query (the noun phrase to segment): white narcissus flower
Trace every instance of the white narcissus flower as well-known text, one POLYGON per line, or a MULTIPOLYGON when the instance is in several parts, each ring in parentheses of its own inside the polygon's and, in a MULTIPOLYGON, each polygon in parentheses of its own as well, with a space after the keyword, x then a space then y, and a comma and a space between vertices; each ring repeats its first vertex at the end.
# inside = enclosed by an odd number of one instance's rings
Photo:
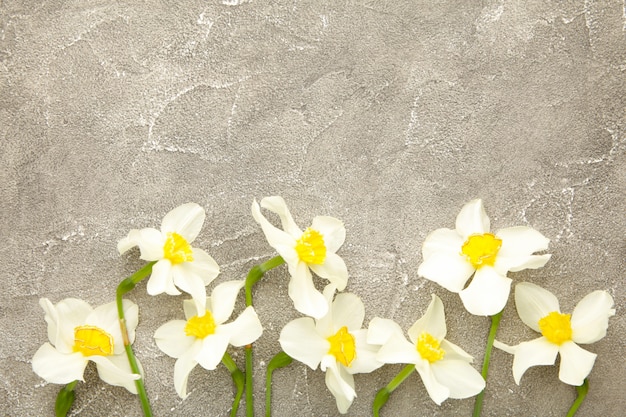
POLYGON ((375 318, 370 322, 367 339, 369 343, 382 345, 377 355, 377 359, 385 363, 397 363, 414 364, 417 371, 421 377, 428 393, 432 400, 439 405, 448 398, 461 399, 476 395, 484 389, 486 383, 479 372, 471 366, 473 358, 458 346, 445 339, 447 331, 443 304, 439 298, 434 294, 425 314, 408 330, 409 340, 404 337, 403 332, 399 325, 390 319, 375 318))
MULTIPOLYGON (((33 371, 48 382, 58 384, 67 384, 77 380, 84 381, 83 374, 89 361, 95 362, 100 378, 109 384, 123 387, 136 395, 135 380, 141 376, 132 373, 125 351, 115 302, 105 304, 94 309, 85 301, 73 298, 67 298, 54 305, 46 298, 42 298, 39 303, 45 312, 45 319, 48 324, 47 332, 50 343, 45 343, 35 354, 32 360, 33 371)), ((132 344, 135 337, 135 329, 138 323, 138 306, 128 300, 124 300, 124 309, 129 340, 132 344)))
POLYGON ((418 269, 419 275, 435 282, 452 292, 459 293, 465 307, 472 315, 494 315, 503 309, 508 299, 512 280, 506 276, 508 271, 514 272, 526 269, 535 269, 544 266, 551 254, 533 255, 533 253, 547 249, 549 240, 536 230, 523 226, 504 228, 494 234, 490 232, 490 223, 480 199, 475 199, 466 204, 461 210, 456 219, 456 226, 454 230, 445 228, 437 229, 426 237, 422 249, 423 260, 418 269), (464 287, 473 274, 473 278, 467 288, 464 287))
POLYGON ((196 303, 199 311, 205 310, 206 291, 205 286, 212 282, 219 273, 219 267, 215 260, 203 250, 190 245, 198 235, 202 227, 205 217, 205 210, 196 203, 186 203, 172 210, 163 218, 160 231, 153 228, 134 229, 118 243, 118 251, 122 254, 137 245, 141 252, 141 259, 148 261, 156 261, 147 284, 147 292, 151 295, 157 295, 164 292, 171 295, 177 295, 182 294, 177 288, 190 294, 196 303))
POLYGON ((344 242, 346 232, 343 223, 336 218, 325 216, 318 216, 313 219, 311 226, 303 231, 296 225, 283 199, 277 196, 261 199, 261 207, 277 214, 280 218, 283 230, 276 228, 262 215, 259 205, 255 200, 252 205, 252 214, 255 220, 260 224, 269 244, 276 250, 286 263, 291 277, 288 288, 288 293, 298 311, 311 317, 320 318, 327 314, 327 303, 323 295, 314 287, 311 270, 321 277, 327 279, 341 292, 346 287, 348 276, 347 268, 343 260, 335 253, 344 242))
POLYGON ((244 285, 244 280, 224 282, 216 286, 206 301, 206 310, 199 312, 192 300, 184 300, 184 311, 186 320, 174 320, 166 323, 157 329, 154 336, 157 345, 165 354, 176 359, 174 371, 174 383, 176 391, 181 398, 187 398, 187 385, 189 374, 197 364, 208 370, 214 370, 223 358, 229 344, 239 347, 252 343, 262 335, 262 326, 253 307, 249 306, 233 321, 229 323, 225 323, 230 317, 233 311, 238 293, 244 285))
POLYGON ((320 365, 322 371, 326 372, 325 378, 327 386, 335 398, 339 412, 345 414, 356 396, 353 374, 360 373, 369 373, 383 365, 375 358, 378 347, 367 343, 366 338, 367 331, 361 328, 364 317, 364 306, 360 298, 354 294, 340 293, 331 301, 336 288, 330 283, 323 292, 327 305, 327 315, 316 320, 310 317, 298 318, 288 323, 281 331, 279 341, 284 352, 293 358, 307 365, 314 370, 320 365))
POLYGON ((521 320, 532 329, 542 334, 539 338, 513 346, 509 346, 496 340, 494 346, 513 354, 513 376, 518 386, 522 376, 529 367, 540 365, 554 365, 557 354, 561 355, 559 378, 563 383, 580 387, 591 371, 597 355, 581 348, 577 345, 593 343, 603 338, 606 334, 609 318, 615 314, 613 298, 605 291, 594 291, 583 298, 577 305, 571 315, 561 313, 558 300, 552 293, 534 284, 525 282, 516 285, 515 292, 516 307, 521 320))

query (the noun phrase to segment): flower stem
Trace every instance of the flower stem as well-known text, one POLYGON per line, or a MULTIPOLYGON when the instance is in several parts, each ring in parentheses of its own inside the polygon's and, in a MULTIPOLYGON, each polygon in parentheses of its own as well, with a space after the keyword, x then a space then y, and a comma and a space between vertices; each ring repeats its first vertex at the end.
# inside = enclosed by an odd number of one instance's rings
POLYGON ((61 389, 58 394, 56 399, 55 406, 55 417, 65 417, 69 411, 73 403, 75 398, 75 394, 74 389, 78 381, 73 381, 61 389))
POLYGON ((244 380, 244 376, 228 353, 224 353, 222 360, 222 362, 228 369, 230 371, 233 382, 237 388, 237 392, 234 399, 232 408, 231 413, 231 417, 235 417, 237 413, 239 406, 240 401, 243 394, 245 384, 244 380))
MULTIPOLYGON (((245 290, 246 306, 253 306, 252 293, 252 286, 263 277, 264 273, 278 266, 282 265, 285 261, 281 256, 276 256, 261 264, 253 267, 248 274, 245 283, 245 290)), ((252 356, 252 344, 245 345, 245 368, 246 390, 246 416, 250 417, 254 416, 253 391, 253 384, 252 373, 253 369, 252 356)))
POLYGON ((269 363, 267 368, 266 381, 266 398, 265 417, 271 417, 271 393, 272 375, 274 370, 284 367, 289 365, 293 360, 290 356, 285 353, 281 351, 273 357, 269 363))
MULTIPOLYGON (((502 314, 502 311, 492 316, 491 317, 491 325, 486 347, 482 370, 481 374, 484 380, 487 381, 488 372, 493 345, 502 314)), ((482 408, 482 405, 486 388, 477 395, 474 408, 473 417, 480 417, 482 408)))
POLYGON ((379 417, 379 412, 383 405, 387 402, 390 395, 415 369, 415 364, 407 364, 389 384, 378 391, 374 400, 373 405, 373 417, 379 417))
POLYGON ((153 266, 156 262, 150 262, 132 275, 123 280, 119 285, 116 292, 116 300, 120 326, 125 349, 132 372, 141 376, 135 383, 142 407, 143 412, 145 417, 151 417, 152 413, 149 401, 145 389, 143 378, 136 359, 134 355, 128 335, 124 310, 123 305, 123 296, 134 288, 137 283, 151 274, 153 266))
POLYGON ((578 395, 576 399, 569 410, 566 417, 573 417, 584 400, 587 394, 589 388, 589 384, 588 379, 585 379, 582 385, 576 387, 576 392, 577 390, 578 395))

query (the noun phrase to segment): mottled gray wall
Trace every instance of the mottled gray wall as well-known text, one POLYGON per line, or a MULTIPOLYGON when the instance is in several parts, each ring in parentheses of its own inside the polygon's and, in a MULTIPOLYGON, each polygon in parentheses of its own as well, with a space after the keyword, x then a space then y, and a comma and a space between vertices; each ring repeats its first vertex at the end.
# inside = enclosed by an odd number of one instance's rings
MULTIPOLYGON (((0 0, 0 256, 2 291, 0 298, 0 415, 50 416, 58 386, 44 383, 31 369, 32 354, 48 339, 38 298, 80 297, 95 305, 112 301, 117 283, 142 265, 135 251, 120 258, 115 245, 131 228, 157 226, 165 213, 182 202, 195 201, 207 209, 207 220, 196 245, 206 249, 222 267, 220 280, 241 279, 252 265, 274 254, 249 212, 252 199, 277 194, 284 197, 301 226, 318 214, 337 216, 346 223, 347 239, 340 252, 351 274, 348 290, 364 298, 367 321, 375 316, 395 319, 406 329, 422 314, 434 291, 442 298, 448 315, 448 338, 474 355, 479 369, 490 319, 466 314, 457 296, 417 276, 425 234, 439 227, 452 227, 460 207, 472 198, 482 197, 494 228, 529 224, 550 238, 551 261, 541 270, 511 274, 515 281, 530 280, 556 293, 567 312, 592 289, 607 289, 617 301, 617 315, 611 319, 607 337, 588 348, 599 355, 590 377, 591 389, 580 416, 618 416, 625 407, 624 280, 625 261, 626 93, 625 3, 617 0, 557 1, 236 1, 36 1, 0 0)), ((128 297, 141 306, 136 351, 145 368, 148 388, 156 416, 228 415, 232 387, 225 367, 209 373, 197 367, 189 381, 190 397, 182 402, 173 389, 173 360, 158 351, 151 335, 166 320, 181 317, 181 297, 147 296, 143 284, 128 297)), ((573 388, 559 382, 557 367, 533 367, 516 387, 511 372, 512 356, 495 351, 485 401, 485 416, 563 416, 576 395, 573 388)), ((333 416, 337 409, 320 372, 296 363, 276 374, 274 403, 276 416, 333 416)), ((287 321, 299 316, 287 306, 287 270, 281 267, 256 286, 256 306, 266 329, 255 355, 257 410, 262 411, 264 365, 279 348, 276 336, 287 321)), ((75 416, 140 416, 138 400, 123 389, 104 385, 91 366, 78 390, 75 416)), ((387 416, 470 415, 474 400, 448 400, 440 408, 431 401, 418 377, 412 377, 398 389, 382 412, 387 416)), ((368 416, 374 393, 402 368, 398 364, 356 378, 358 396, 348 415, 368 416)), ((511 343, 535 337, 518 319, 512 299, 504 314, 498 338, 511 343)), ((232 350, 242 367, 244 356, 232 350)))

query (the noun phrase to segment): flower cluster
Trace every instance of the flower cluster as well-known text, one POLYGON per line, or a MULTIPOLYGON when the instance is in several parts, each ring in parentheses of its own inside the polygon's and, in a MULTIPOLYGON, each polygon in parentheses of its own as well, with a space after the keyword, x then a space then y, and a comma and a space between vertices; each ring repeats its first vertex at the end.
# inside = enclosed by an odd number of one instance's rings
MULTIPOLYGON (((391 392, 413 371, 417 371, 430 398, 438 405, 448 399, 462 399, 478 395, 474 414, 479 414, 492 345, 513 355, 513 379, 518 385, 528 367, 554 364, 557 355, 561 355, 559 380, 578 387, 585 385, 597 356, 578 345, 595 343, 606 335, 609 317, 615 314, 613 298, 605 291, 595 291, 584 297, 570 314, 562 314, 556 296, 535 284, 524 282, 515 285, 515 303, 521 321, 542 336, 513 346, 494 340, 501 314, 507 303, 512 283, 509 272, 541 268, 548 262, 551 254, 536 254, 548 248, 549 239, 527 226, 503 228, 493 234, 481 199, 468 202, 457 215, 455 229, 439 228, 428 235, 423 243, 418 275, 458 294, 468 313, 493 318, 482 374, 474 368, 472 356, 448 339, 443 301, 434 293, 424 314, 405 333, 399 324, 389 319, 374 317, 364 329, 365 307, 359 296, 345 291, 349 277, 346 263, 337 253, 347 237, 343 222, 330 216, 316 216, 305 230, 297 226, 283 198, 275 196, 252 202, 251 214, 278 255, 251 270, 246 280, 229 280, 215 285, 207 298, 207 288, 221 272, 217 262, 204 250, 191 246, 201 231, 206 211, 196 203, 186 203, 170 211, 163 219, 160 228, 133 229, 117 243, 120 255, 137 246, 146 266, 119 284, 116 301, 94 308, 82 300, 67 298, 55 304, 43 297, 40 301, 48 327, 48 342, 39 348, 32 360, 33 370, 48 382, 67 385, 57 397, 57 415, 64 415, 72 404, 74 383, 83 380, 83 372, 90 361, 95 363, 101 380, 140 395, 145 416, 152 415, 143 385, 142 369, 131 349, 138 320, 138 306, 122 297, 143 279, 149 277, 146 288, 149 295, 188 293, 192 297, 183 301, 184 318, 163 323, 154 334, 155 343, 162 352, 175 359, 173 372, 174 390, 182 399, 186 398, 189 375, 197 365, 209 371, 224 363, 238 388, 230 415, 235 415, 244 389, 243 375, 228 353, 229 345, 246 348, 246 415, 253 415, 252 374, 252 345, 264 331, 252 304, 252 286, 269 270, 285 263, 290 276, 287 293, 301 316, 287 323, 280 332, 279 343, 283 351, 276 356, 283 367, 295 359, 314 370, 319 367, 325 374, 326 384, 341 414, 346 414, 357 396, 354 374, 371 372, 387 364, 406 364, 404 370, 375 397, 373 409, 375 417, 391 392), (246 307, 231 320, 242 288, 245 292, 246 307), (262 208, 278 216, 282 229, 272 224, 262 213, 262 208), (321 292, 315 287, 312 274, 329 282, 321 292)), ((270 394, 272 360, 268 366, 268 403, 270 394)))

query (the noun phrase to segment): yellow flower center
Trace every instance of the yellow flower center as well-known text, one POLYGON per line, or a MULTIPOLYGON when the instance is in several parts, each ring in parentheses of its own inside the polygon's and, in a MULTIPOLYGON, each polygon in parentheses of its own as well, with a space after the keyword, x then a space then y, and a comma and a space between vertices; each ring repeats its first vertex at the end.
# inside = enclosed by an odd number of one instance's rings
POLYGON ((206 337, 215 333, 216 325, 213 316, 211 312, 207 310, 205 314, 201 317, 197 316, 193 316, 188 320, 184 329, 186 336, 193 336, 197 338, 202 339, 206 337))
POLYGON ((550 313, 546 316, 539 320, 538 324, 542 334, 547 340, 555 344, 559 345, 567 341, 571 340, 572 334, 570 319, 571 315, 569 314, 563 314, 555 311, 550 313))
POLYGON ((74 340, 73 351, 82 353, 85 356, 99 355, 102 356, 108 356, 113 354, 113 337, 102 329, 95 326, 87 325, 79 326, 74 329, 74 340))
POLYGON ((431 363, 441 360, 445 356, 445 351, 440 348, 440 341, 427 332, 424 332, 419 335, 416 348, 421 357, 431 363))
POLYGON ((476 270, 485 265, 493 266, 502 244, 502 240, 489 233, 483 234, 475 234, 468 237, 468 238, 462 246, 462 252, 476 270))
POLYGON ((334 356, 336 360, 345 366, 350 366, 351 362, 355 359, 356 356, 355 337, 349 333, 346 326, 342 326, 336 334, 326 339, 330 342, 330 348, 328 353, 334 356))
POLYGON ((166 239, 163 250, 164 250, 164 258, 169 260, 173 264, 178 264, 184 262, 189 262, 193 261, 192 248, 185 238, 174 232, 169 232, 166 239))
POLYGON ((308 227, 296 242, 295 249, 300 259, 304 262, 310 264, 321 264, 325 261, 326 255, 326 248, 323 236, 317 231, 308 227))

